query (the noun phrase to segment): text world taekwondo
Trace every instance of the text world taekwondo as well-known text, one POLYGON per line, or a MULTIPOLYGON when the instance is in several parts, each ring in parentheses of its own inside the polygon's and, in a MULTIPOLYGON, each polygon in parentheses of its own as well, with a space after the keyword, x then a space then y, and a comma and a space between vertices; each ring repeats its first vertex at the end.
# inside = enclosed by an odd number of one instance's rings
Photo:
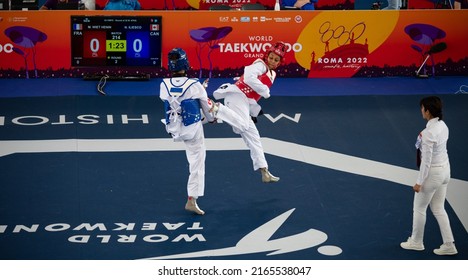
POLYGON ((188 224, 184 222, 174 223, 152 223, 143 223, 139 224, 133 223, 115 223, 111 224, 97 223, 84 223, 73 225, 66 223, 58 223, 43 225, 38 224, 22 225, 0 225, 0 236, 3 234, 14 234, 18 235, 27 234, 32 234, 40 232, 58 233, 59 232, 68 232, 73 233, 68 238, 68 242, 79 243, 87 243, 91 240, 98 240, 98 242, 104 244, 113 241, 120 243, 135 243, 140 235, 134 234, 136 231, 147 232, 149 234, 144 234, 139 239, 145 242, 154 243, 169 241, 174 242, 192 242, 194 241, 203 242, 207 241, 201 232, 203 228, 199 222, 188 224), (96 233, 92 235, 88 233, 96 233))

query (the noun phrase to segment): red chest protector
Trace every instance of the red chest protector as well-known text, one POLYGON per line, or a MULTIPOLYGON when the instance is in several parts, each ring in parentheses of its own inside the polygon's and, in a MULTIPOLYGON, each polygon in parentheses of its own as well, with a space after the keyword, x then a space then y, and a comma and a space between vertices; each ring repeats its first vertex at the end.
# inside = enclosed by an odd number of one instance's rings
MULTIPOLYGON (((244 82, 244 75, 242 75, 238 81, 235 84, 247 97, 253 99, 257 101, 260 100, 261 96, 248 85, 244 82)), ((257 77, 259 81, 265 85, 269 88, 272 86, 274 77, 269 73, 271 72, 267 70, 267 72, 257 77)), ((263 60, 262 63, 264 63, 263 60)))

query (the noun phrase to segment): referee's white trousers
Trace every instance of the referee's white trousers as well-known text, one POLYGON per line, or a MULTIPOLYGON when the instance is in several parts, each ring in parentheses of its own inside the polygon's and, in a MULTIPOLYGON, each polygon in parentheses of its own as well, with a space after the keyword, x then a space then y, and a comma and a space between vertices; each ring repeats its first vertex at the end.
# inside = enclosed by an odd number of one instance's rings
POLYGON ((204 141, 204 131, 202 126, 200 126, 195 135, 193 139, 184 141, 186 148, 186 155, 189 165, 189 172, 190 172, 187 185, 187 190, 188 196, 196 197, 200 197, 204 195, 205 183, 205 169, 206 149, 204 141))
POLYGON ((426 222, 426 211, 428 206, 429 206, 438 223, 442 237, 443 243, 454 242, 454 239, 450 224, 449 219, 444 206, 446 198, 447 187, 450 179, 450 164, 448 163, 443 166, 431 167, 427 178, 424 182, 419 193, 415 193, 413 207, 413 220, 412 239, 416 242, 423 243, 424 233, 424 229, 426 222))
POLYGON ((253 169, 257 170, 260 168, 269 168, 265 157, 263 148, 258 130, 251 118, 250 113, 250 108, 248 99, 244 93, 236 92, 228 93, 224 99, 224 105, 220 104, 216 117, 227 123, 233 127, 233 131, 237 134, 240 134, 250 151, 250 155, 253 163, 253 169))

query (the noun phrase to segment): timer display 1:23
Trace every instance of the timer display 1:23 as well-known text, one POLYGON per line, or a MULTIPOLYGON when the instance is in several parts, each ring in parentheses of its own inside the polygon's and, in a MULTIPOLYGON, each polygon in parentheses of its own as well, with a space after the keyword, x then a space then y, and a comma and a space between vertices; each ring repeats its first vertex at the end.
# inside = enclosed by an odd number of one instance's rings
POLYGON ((127 48, 127 44, 126 40, 107 40, 106 43, 106 51, 109 52, 126 52, 127 48))

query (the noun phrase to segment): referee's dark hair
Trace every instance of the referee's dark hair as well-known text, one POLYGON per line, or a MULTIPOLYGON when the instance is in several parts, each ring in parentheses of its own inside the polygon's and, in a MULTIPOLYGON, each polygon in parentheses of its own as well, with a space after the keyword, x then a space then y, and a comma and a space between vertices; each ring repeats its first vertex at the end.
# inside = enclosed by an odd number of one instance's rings
POLYGON ((429 110, 430 114, 434 117, 438 117, 440 121, 441 120, 443 119, 443 114, 442 109, 443 105, 442 101, 439 97, 435 96, 431 96, 423 98, 420 101, 420 107, 422 107, 423 106, 426 111, 429 110))

